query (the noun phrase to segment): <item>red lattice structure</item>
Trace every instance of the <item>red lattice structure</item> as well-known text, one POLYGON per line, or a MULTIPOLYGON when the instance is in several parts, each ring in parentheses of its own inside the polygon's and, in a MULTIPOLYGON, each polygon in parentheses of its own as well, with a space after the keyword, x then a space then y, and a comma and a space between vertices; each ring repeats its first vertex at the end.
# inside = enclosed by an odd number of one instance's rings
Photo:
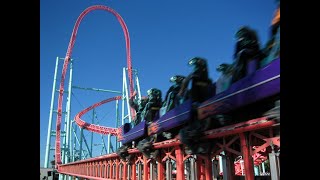
POLYGON ((266 157, 263 153, 272 146, 280 149, 280 136, 277 135, 280 124, 275 121, 264 118, 259 118, 212 130, 206 131, 202 139, 216 144, 211 152, 206 155, 187 155, 184 151, 184 145, 180 142, 178 137, 173 139, 155 143, 152 147, 160 150, 157 160, 148 159, 141 154, 136 148, 130 149, 128 153, 132 155, 131 161, 124 161, 120 159, 116 153, 106 155, 61 165, 59 167, 58 172, 63 174, 90 179, 112 179, 116 180, 129 178, 135 180, 140 178, 144 180, 155 179, 159 180, 168 179, 173 179, 182 180, 191 175, 200 180, 213 179, 212 166, 212 160, 223 151, 225 152, 228 157, 236 157, 242 156, 243 164, 243 168, 239 167, 239 163, 234 161, 230 158, 230 164, 234 165, 229 167, 228 172, 230 176, 241 175, 244 170, 245 180, 254 180, 254 172, 253 168, 254 164, 262 163, 261 159, 266 157), (237 145, 240 145, 240 149, 234 149, 237 145), (190 168, 186 171, 187 166, 190 168))

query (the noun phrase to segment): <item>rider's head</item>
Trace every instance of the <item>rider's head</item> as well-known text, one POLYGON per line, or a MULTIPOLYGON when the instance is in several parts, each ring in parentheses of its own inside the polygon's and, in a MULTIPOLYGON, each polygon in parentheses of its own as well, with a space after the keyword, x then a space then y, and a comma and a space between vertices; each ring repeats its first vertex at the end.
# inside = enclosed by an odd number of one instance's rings
POLYGON ((216 69, 218 72, 222 72, 223 73, 227 71, 227 69, 231 66, 229 64, 223 63, 219 65, 216 69))
POLYGON ((250 33, 251 33, 251 31, 249 27, 247 26, 244 26, 240 27, 238 31, 237 31, 235 35, 236 39, 240 39, 250 33))
POLYGON ((161 90, 160 90, 156 88, 152 88, 147 91, 148 97, 152 97, 161 98, 161 90))
POLYGON ((170 79, 170 82, 177 84, 181 84, 182 82, 185 78, 185 76, 179 75, 174 75, 176 76, 172 76, 170 79))
POLYGON ((191 58, 188 62, 188 65, 193 66, 206 66, 207 62, 206 64, 206 59, 199 57, 193 57, 195 58, 191 58))

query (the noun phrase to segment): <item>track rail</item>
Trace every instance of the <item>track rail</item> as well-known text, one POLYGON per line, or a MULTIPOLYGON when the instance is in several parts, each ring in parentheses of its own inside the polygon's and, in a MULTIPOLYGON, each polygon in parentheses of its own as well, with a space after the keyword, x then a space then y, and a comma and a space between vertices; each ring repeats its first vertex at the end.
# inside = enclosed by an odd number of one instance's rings
MULTIPOLYGON (((72 52, 75 42, 78 29, 83 18, 90 12, 94 10, 103 10, 112 13, 117 19, 122 27, 124 34, 126 43, 126 47, 127 63, 129 80, 130 92, 129 91, 130 97, 133 93, 133 87, 131 59, 130 48, 130 41, 128 29, 124 21, 120 15, 116 11, 109 7, 101 5, 94 5, 89 7, 82 12, 77 19, 74 27, 72 33, 69 43, 66 55, 64 61, 62 72, 60 84, 58 100, 58 110, 56 122, 56 130, 55 153, 55 161, 57 167, 62 164, 61 159, 61 140, 60 136, 61 132, 62 105, 63 100, 64 86, 65 78, 68 65, 70 61, 72 52)), ((78 116, 78 122, 84 126, 88 129, 96 130, 99 132, 106 132, 108 128, 94 125, 87 126, 87 124, 82 122, 78 116)), ((133 111, 132 107, 130 111, 133 111)), ((110 131, 114 131, 112 130, 109 128, 110 131)))
POLYGON ((117 97, 110 98, 97 103, 89 107, 78 113, 75 117, 75 121, 79 127, 86 129, 93 132, 106 135, 106 134, 110 134, 116 136, 117 136, 118 132, 118 130, 117 128, 113 128, 91 124, 86 122, 81 119, 81 116, 94 108, 106 103, 116 100, 118 100, 122 98, 121 96, 115 96, 117 97))
POLYGON ((150 159, 146 159, 136 148, 129 149, 128 153, 134 157, 129 161, 122 161, 116 153, 108 154, 101 156, 64 164, 59 167, 58 172, 63 174, 90 179, 112 179, 117 180, 129 178, 133 180, 139 179, 140 176, 144 180, 153 179, 162 180, 166 178, 173 179, 172 175, 176 175, 176 180, 181 180, 185 179, 185 161, 197 163, 191 171, 197 171, 196 175, 196 179, 212 179, 212 161, 223 149, 227 154, 232 153, 243 157, 244 161, 244 170, 239 163, 235 163, 235 175, 241 175, 244 171, 247 179, 252 179, 253 167, 253 162, 259 162, 259 158, 263 157, 259 153, 264 151, 268 146, 277 145, 280 149, 280 136, 274 136, 270 133, 270 137, 259 135, 259 133, 272 131, 281 124, 274 120, 263 117, 211 130, 206 131, 201 139, 209 141, 215 138, 216 146, 208 155, 186 155, 183 149, 185 147, 180 143, 179 137, 170 140, 154 143, 153 148, 160 150, 160 154, 156 162, 150 159), (249 138, 244 138, 246 133, 254 136, 266 142, 263 144, 255 145, 255 141, 249 138), (166 165, 173 160, 176 162, 176 172, 173 173, 171 167, 166 165), (237 151, 231 148, 233 144, 239 144, 241 141, 241 151, 237 151), (154 175, 155 172, 152 172, 154 168, 157 168, 157 179, 154 175), (248 150, 254 147, 254 151, 248 150), (226 143, 220 144, 221 140, 226 143), (247 168, 252 169, 246 171, 247 168))

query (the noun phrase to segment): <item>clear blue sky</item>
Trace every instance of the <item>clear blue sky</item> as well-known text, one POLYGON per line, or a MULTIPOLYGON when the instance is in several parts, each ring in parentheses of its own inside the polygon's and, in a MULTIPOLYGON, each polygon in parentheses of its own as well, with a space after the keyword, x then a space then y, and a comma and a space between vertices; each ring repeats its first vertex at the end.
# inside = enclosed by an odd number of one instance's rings
MULTIPOLYGON (((199 1, 191 0, 160 0, 156 1, 144 0, 127 1, 123 0, 58 0, 54 1, 42 0, 40 4, 40 166, 43 166, 44 161, 52 87, 56 57, 64 57, 66 53, 72 31, 77 18, 83 10, 90 6, 99 4, 108 6, 118 12, 124 20, 128 28, 130 37, 131 47, 132 67, 138 70, 142 95, 145 95, 147 90, 153 87, 159 88, 165 94, 170 85, 169 78, 175 74, 188 75, 191 70, 187 65, 187 60, 195 56, 201 56, 208 60, 210 78, 216 80, 219 74, 214 69, 221 63, 231 63, 235 43, 234 34, 241 25, 248 25, 256 30, 262 46, 264 46, 269 37, 269 28, 276 5, 275 0, 203 0, 199 1)), ((111 13, 96 9, 85 16, 80 25, 72 55, 74 60, 73 85, 77 86, 122 91, 122 68, 127 66, 125 48, 125 41, 122 29, 117 19, 111 13)), ((115 96, 116 94, 78 90, 74 88, 71 103, 71 118, 85 108, 99 101, 115 96)), ((101 106, 97 110, 101 125, 115 127, 115 102, 110 104, 101 106)), ((91 122, 92 112, 81 119, 91 122)), ((55 127, 56 114, 53 114, 53 127, 55 127)), ((61 66, 59 66, 58 81, 61 76, 61 66)), ((86 131, 85 135, 90 139, 90 133, 86 131)), ((102 143, 99 139, 93 143, 102 143)), ((101 135, 94 135, 97 140, 101 135)), ((57 100, 55 100, 54 109, 57 105, 57 100)))

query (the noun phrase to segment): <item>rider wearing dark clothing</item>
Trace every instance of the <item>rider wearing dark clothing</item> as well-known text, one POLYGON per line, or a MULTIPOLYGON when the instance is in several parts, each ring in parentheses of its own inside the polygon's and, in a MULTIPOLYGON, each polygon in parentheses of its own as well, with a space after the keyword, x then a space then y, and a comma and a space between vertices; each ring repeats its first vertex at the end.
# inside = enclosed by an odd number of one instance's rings
POLYGON ((185 151, 189 154, 199 153, 203 153, 206 149, 199 145, 199 138, 202 134, 202 130, 203 128, 201 122, 197 120, 197 105, 202 102, 206 100, 214 94, 215 90, 212 85, 212 80, 208 76, 208 72, 207 63, 206 59, 198 57, 193 57, 195 58, 190 59, 188 63, 191 66, 193 66, 193 70, 183 81, 181 89, 178 95, 180 96, 184 96, 187 94, 187 96, 191 96, 192 102, 193 103, 191 111, 191 120, 187 123, 190 123, 184 128, 180 129, 179 134, 180 140, 190 152, 185 151), (192 83, 190 93, 185 93, 191 79, 192 83))
POLYGON ((209 97, 211 92, 208 91, 208 86, 212 85, 212 80, 208 78, 208 74, 207 61, 203 58, 197 57, 193 57, 195 58, 190 59, 188 63, 191 66, 193 66, 193 71, 183 80, 180 91, 179 90, 178 96, 183 96, 185 97, 190 95, 192 99, 192 102, 198 102, 200 103, 204 101, 209 97), (192 86, 190 92, 190 94, 186 93, 186 90, 191 79, 192 81, 192 86))
POLYGON ((147 91, 148 96, 148 100, 145 106, 145 107, 141 113, 141 118, 147 121, 148 123, 153 121, 155 118, 162 104, 162 95, 160 90, 156 88, 152 88, 147 91))
POLYGON ((135 126, 141 122, 141 114, 144 109, 146 104, 147 104, 148 100, 148 98, 144 97, 143 97, 139 100, 133 99, 134 96, 129 99, 129 105, 133 108, 135 109, 136 113, 136 115, 133 121, 133 125, 135 126))
POLYGON ((170 78, 170 80, 171 83, 174 83, 169 89, 166 94, 165 97, 162 107, 166 107, 165 113, 166 112, 167 112, 174 108, 175 106, 181 104, 178 101, 180 100, 177 98, 177 94, 179 93, 181 86, 182 82, 185 78, 185 76, 180 75, 176 75, 170 78))
MULTIPOLYGON (((160 115, 158 113, 162 104, 162 95, 160 90, 156 88, 152 88, 147 91, 148 97, 148 101, 144 109, 141 114, 141 118, 145 120, 148 124, 152 123, 156 118, 156 115, 160 115)), ((148 136, 144 139, 139 142, 137 146, 137 149, 141 152, 148 158, 155 158, 159 152, 160 151, 152 149, 152 144, 157 141, 157 134, 153 134, 155 135, 148 136)))
MULTIPOLYGON (((234 56, 235 61, 234 68, 234 72, 232 82, 235 82, 242 78, 246 76, 247 69, 247 65, 251 60, 258 59, 258 62, 259 61, 265 57, 265 56, 260 49, 260 46, 256 32, 250 28, 246 26, 244 26, 239 29, 236 34, 237 43, 236 44, 234 56)), ((257 63, 257 69, 259 63, 257 63)))

